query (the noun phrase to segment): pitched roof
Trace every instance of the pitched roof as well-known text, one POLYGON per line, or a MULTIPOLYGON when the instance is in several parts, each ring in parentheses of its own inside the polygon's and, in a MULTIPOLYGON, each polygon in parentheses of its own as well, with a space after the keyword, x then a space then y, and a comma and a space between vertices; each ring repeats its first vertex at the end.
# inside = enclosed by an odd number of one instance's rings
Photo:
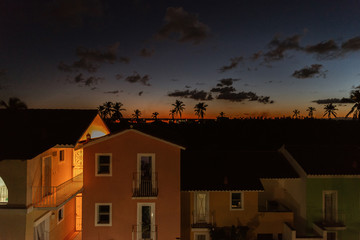
POLYGON ((2 109, 0 113, 1 138, 0 143, 0 160, 5 159, 30 159, 44 151, 58 144, 69 144, 74 145, 85 131, 97 114, 97 110, 76 110, 54 109, 33 109, 13 111, 2 109))
POLYGON ((209 149, 206 151, 187 150, 182 152, 181 161, 181 188, 185 191, 259 191, 264 190, 259 178, 298 178, 298 175, 279 151, 265 151, 253 150, 249 151, 243 150, 215 150, 209 149))
POLYGON ((292 145, 288 146, 285 146, 286 149, 300 165, 304 170, 307 174, 314 175, 360 175, 360 147, 353 145, 292 145))

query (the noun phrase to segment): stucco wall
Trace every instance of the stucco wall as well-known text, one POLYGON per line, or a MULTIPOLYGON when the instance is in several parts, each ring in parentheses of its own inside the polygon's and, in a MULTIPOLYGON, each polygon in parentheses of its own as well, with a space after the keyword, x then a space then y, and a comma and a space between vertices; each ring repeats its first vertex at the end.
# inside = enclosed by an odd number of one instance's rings
POLYGON ((339 178, 335 177, 331 178, 308 178, 307 183, 307 225, 310 231, 313 223, 322 219, 323 199, 323 190, 333 190, 337 191, 338 209, 339 220, 343 220, 346 226, 346 230, 338 231, 338 239, 358 240, 360 235, 360 178, 339 178))
POLYGON ((158 239, 166 239, 170 240, 180 236, 180 149, 176 147, 143 135, 133 131, 128 132, 107 140, 84 148, 84 181, 83 204, 83 239, 132 239, 132 226, 137 224, 137 203, 151 202, 155 204, 155 224, 158 225, 158 239), (158 183, 159 195, 154 199, 136 198, 132 199, 133 173, 137 171, 137 153, 155 153, 155 170, 158 174, 158 183), (95 177, 95 153, 112 153, 112 177, 95 177), (112 227, 95 227, 95 203, 112 203, 112 227))
POLYGON ((26 209, 0 209, 0 240, 18 240, 25 239, 26 213, 26 209))

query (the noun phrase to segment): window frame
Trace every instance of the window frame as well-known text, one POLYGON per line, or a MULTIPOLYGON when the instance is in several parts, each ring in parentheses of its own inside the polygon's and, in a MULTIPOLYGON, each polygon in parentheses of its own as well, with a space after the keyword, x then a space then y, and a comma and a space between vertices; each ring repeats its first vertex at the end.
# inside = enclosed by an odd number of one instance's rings
POLYGON ((240 211, 244 210, 244 192, 242 191, 233 191, 235 192, 230 192, 230 210, 233 211, 240 211), (233 194, 235 194, 236 193, 240 193, 240 195, 241 207, 235 208, 234 209, 232 205, 233 199, 233 194))
POLYGON ((112 175, 112 153, 96 153, 95 156, 95 176, 104 176, 111 177, 112 175), (99 173, 99 157, 102 156, 109 156, 110 161, 109 164, 109 173, 99 173))
POLYGON ((65 160, 65 150, 59 150, 59 162, 64 162, 65 160))
POLYGON ((112 226, 112 203, 95 203, 95 226, 112 226), (109 223, 99 223, 99 207, 102 206, 109 206, 109 223))
POLYGON ((63 206, 57 210, 57 224, 61 223, 64 219, 65 217, 65 215, 64 206, 63 206), (59 220, 60 212, 62 212, 62 218, 60 219, 59 220))

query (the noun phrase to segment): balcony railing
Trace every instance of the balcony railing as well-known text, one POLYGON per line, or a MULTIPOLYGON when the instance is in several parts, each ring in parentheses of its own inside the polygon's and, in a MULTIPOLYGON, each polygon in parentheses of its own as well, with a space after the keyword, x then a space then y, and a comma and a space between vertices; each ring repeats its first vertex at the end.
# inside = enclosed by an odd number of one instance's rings
POLYGON ((133 174, 133 197, 157 197, 158 193, 158 187, 157 172, 153 172, 151 173, 145 174, 142 172, 137 172, 133 174))
POLYGON ((321 211, 315 211, 316 215, 321 217, 314 221, 315 224, 320 227, 327 230, 345 230, 346 228, 346 223, 345 225, 346 219, 346 215, 341 211, 334 212, 334 213, 325 217, 324 213, 321 211))
POLYGON ((39 208, 53 208, 57 207, 69 199, 76 196, 76 194, 82 191, 83 185, 83 174, 80 174, 57 186, 37 186, 33 187, 33 192, 32 190, 33 198, 33 206, 39 208))
POLYGON ((145 224, 143 225, 133 225, 132 228, 132 240, 157 240, 158 238, 157 232, 158 233, 157 229, 158 229, 157 225, 149 224, 145 224))
POLYGON ((192 214, 192 220, 191 227, 194 228, 209 228, 213 226, 214 225, 214 221, 213 214, 211 213, 199 213, 195 211, 193 211, 192 214))

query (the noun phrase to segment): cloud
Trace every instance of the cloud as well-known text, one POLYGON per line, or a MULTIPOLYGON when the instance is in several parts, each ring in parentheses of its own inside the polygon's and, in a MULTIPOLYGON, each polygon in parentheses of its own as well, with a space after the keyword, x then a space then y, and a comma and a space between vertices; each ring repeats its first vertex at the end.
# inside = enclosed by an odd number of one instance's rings
POLYGON ((312 53, 317 54, 318 58, 323 59, 323 58, 336 57, 337 54, 335 54, 339 49, 339 48, 335 41, 331 39, 332 40, 324 41, 314 45, 309 45, 304 48, 304 51, 308 53, 312 53))
POLYGON ((72 83, 79 84, 77 85, 81 86, 94 87, 92 86, 97 85, 100 80, 102 80, 103 79, 99 77, 89 76, 91 77, 86 77, 81 73, 77 75, 72 79, 69 81, 72 83))
POLYGON ((115 90, 113 91, 109 91, 103 92, 106 94, 118 94, 119 92, 119 90, 115 90))
POLYGON ((185 88, 191 88, 191 86, 186 85, 185 88))
POLYGON ((116 80, 121 80, 123 77, 123 75, 121 74, 116 74, 115 76, 116 80))
POLYGON ((226 86, 230 86, 232 85, 234 81, 238 81, 240 79, 229 78, 226 78, 219 80, 221 82, 216 85, 219 87, 226 86))
POLYGON ((266 62, 282 60, 285 56, 285 53, 290 50, 300 50, 301 48, 299 44, 300 43, 301 35, 297 34, 292 36, 288 37, 283 40, 280 39, 279 36, 275 36, 270 42, 267 46, 271 49, 270 50, 264 54, 264 59, 266 62))
POLYGON ((168 94, 168 96, 173 97, 177 97, 190 98, 196 100, 212 100, 213 98, 211 94, 206 92, 202 90, 199 91, 195 89, 196 90, 186 90, 182 91, 176 90, 173 92, 168 94))
POLYGON ((254 61, 255 61, 259 59, 262 55, 263 54, 262 51, 257 51, 259 52, 253 53, 253 55, 249 58, 254 61))
POLYGON ((194 44, 198 44, 208 38, 210 30, 208 26, 200 22, 195 14, 188 13, 181 7, 177 8, 173 7, 170 7, 166 9, 165 22, 166 22, 156 35, 157 38, 162 39, 167 39, 174 38, 178 40, 176 41, 183 42, 191 42, 194 44))
POLYGON ((138 83, 138 82, 146 86, 151 86, 149 82, 150 78, 150 76, 148 75, 141 76, 136 72, 134 72, 133 75, 129 76, 125 78, 125 81, 132 83, 138 83))
POLYGON ((129 63, 129 58, 125 57, 118 57, 117 54, 119 43, 117 42, 104 49, 93 49, 82 47, 78 47, 76 50, 76 54, 79 59, 75 61, 71 64, 67 64, 61 61, 58 65, 58 70, 65 72, 73 72, 86 71, 90 73, 93 73, 97 71, 101 65, 101 64, 106 63, 113 64, 117 62, 129 63))
POLYGON ((360 50, 360 37, 359 36, 349 39, 343 43, 342 43, 341 47, 344 52, 355 51, 356 51, 360 50))
POLYGON ((149 50, 149 49, 144 48, 140 51, 139 55, 143 57, 150 57, 154 54, 154 50, 153 49, 149 50))
POLYGON ((230 86, 225 86, 227 87, 221 87, 213 88, 209 91, 213 92, 220 93, 222 94, 223 93, 229 93, 234 92, 237 90, 234 87, 230 86))
POLYGON ((222 73, 229 70, 234 68, 237 67, 238 63, 242 61, 243 61, 243 57, 234 57, 236 58, 232 58, 230 59, 231 63, 228 65, 223 66, 218 70, 222 73))
POLYGON ((140 97, 143 93, 143 91, 140 91, 138 94, 140 97))
POLYGON ((292 76, 296 78, 303 79, 308 78, 319 77, 321 76, 325 78, 326 76, 325 71, 321 71, 321 68, 324 66, 320 64, 313 64, 309 67, 307 66, 299 70, 295 70, 292 76))
POLYGON ((313 102, 317 103, 318 104, 327 104, 331 103, 335 104, 335 103, 339 104, 346 103, 354 103, 354 101, 350 99, 346 98, 340 98, 342 99, 336 98, 329 98, 327 99, 320 99, 312 101, 313 102))

